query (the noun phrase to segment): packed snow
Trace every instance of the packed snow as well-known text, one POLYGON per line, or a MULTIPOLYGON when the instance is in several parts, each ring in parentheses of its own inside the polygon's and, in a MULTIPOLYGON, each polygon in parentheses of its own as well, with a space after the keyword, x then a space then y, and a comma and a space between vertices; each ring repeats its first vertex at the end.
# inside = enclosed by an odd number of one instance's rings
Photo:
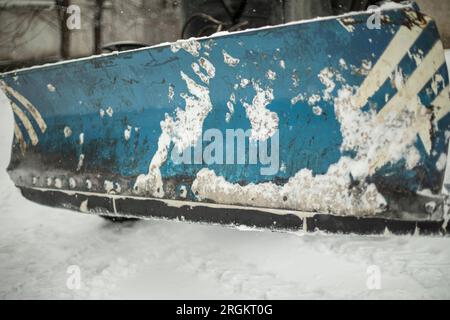
MULTIPOLYGON (((220 226, 161 220, 140 221, 116 224, 95 216, 40 206, 23 198, 8 177, 6 171, 13 131, 13 118, 6 97, 0 93, 0 234, 0 299, 91 299, 95 298, 152 299, 335 299, 392 299, 450 299, 450 237, 395 236, 387 234, 382 236, 366 236, 295 232, 274 232, 245 228, 232 228, 220 226), (81 286, 73 285, 73 275, 79 276, 76 282, 81 286)), ((450 50, 446 57, 450 61, 450 50)))

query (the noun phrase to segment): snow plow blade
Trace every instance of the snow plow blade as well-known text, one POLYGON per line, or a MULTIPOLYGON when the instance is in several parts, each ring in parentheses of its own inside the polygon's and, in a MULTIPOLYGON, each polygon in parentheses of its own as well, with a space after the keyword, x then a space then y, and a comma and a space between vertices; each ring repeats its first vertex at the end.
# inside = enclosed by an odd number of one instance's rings
POLYGON ((208 37, 24 69, 0 75, 1 88, 10 100, 16 122, 9 174, 24 196, 38 203, 102 215, 145 218, 155 217, 223 224, 238 224, 276 229, 296 229, 362 233, 444 233, 449 231, 446 195, 442 193, 446 163, 450 118, 449 79, 442 45, 434 21, 420 12, 414 3, 384 7, 375 12, 362 12, 208 37))

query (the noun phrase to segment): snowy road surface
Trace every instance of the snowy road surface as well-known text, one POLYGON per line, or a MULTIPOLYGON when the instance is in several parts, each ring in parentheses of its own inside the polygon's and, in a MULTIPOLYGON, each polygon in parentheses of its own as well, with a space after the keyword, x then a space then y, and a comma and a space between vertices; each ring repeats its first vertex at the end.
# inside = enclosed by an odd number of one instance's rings
POLYGON ((262 232, 253 230, 239 230, 223 227, 167 221, 145 221, 123 224, 113 224, 96 217, 37 205, 22 198, 9 179, 4 169, 8 165, 13 128, 12 114, 2 92, 0 100, 0 299, 53 298, 83 299, 88 298, 217 299, 249 299, 360 298, 364 299, 395 298, 450 298, 450 237, 368 236, 262 232), (67 269, 71 265, 79 266, 81 289, 69 289, 67 269), (369 266, 379 267, 381 289, 371 291, 366 284, 375 278, 367 273, 369 266))

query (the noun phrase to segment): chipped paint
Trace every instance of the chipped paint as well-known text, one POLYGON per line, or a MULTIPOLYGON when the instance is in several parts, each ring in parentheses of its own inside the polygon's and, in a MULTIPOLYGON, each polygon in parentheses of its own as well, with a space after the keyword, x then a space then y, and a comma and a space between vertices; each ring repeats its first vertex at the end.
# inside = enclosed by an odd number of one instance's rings
POLYGON ((194 72, 201 80, 203 82, 206 84, 209 84, 209 79, 210 79, 207 75, 203 74, 201 70, 200 71, 200 67, 197 63, 193 62, 191 66, 194 72))
POLYGON ((168 91, 168 95, 169 101, 173 101, 175 93, 174 91, 174 87, 173 85, 169 85, 168 91))
POLYGON ((251 81, 245 78, 243 78, 242 80, 241 78, 240 84, 241 88, 243 88, 247 87, 247 86, 250 82, 251 81))
POLYGON ((318 107, 319 106, 314 106, 312 109, 314 114, 318 116, 320 116, 321 115, 323 111, 322 108, 318 107))
POLYGON ((80 171, 84 163, 85 154, 84 156, 84 154, 80 154, 77 166, 77 171, 80 171))
POLYGON ((124 138, 127 142, 130 139, 131 135, 132 127, 128 125, 126 129, 124 131, 124 138))
POLYGON ((112 117, 114 112, 112 107, 109 106, 106 110, 106 114, 110 117, 112 117))
POLYGON ((274 80, 276 80, 276 72, 272 71, 273 70, 268 70, 266 73, 266 78, 273 81, 274 80))
POLYGON ((244 102, 243 106, 244 106, 246 113, 251 125, 251 139, 259 141, 264 141, 275 134, 278 129, 278 125, 279 121, 278 116, 275 112, 272 112, 266 108, 272 101, 274 99, 273 90, 270 88, 263 89, 256 81, 253 81, 253 87, 256 93, 251 104, 244 102))
POLYGON ((308 104, 311 106, 313 106, 322 100, 321 96, 317 94, 315 94, 311 95, 308 99, 308 104))
POLYGON ((445 81, 444 77, 440 74, 436 74, 432 79, 431 86, 433 92, 436 96, 438 95, 440 91, 439 89, 445 86, 445 81))
POLYGON ((169 146, 172 142, 179 153, 187 148, 194 145, 201 136, 204 121, 209 113, 212 109, 212 105, 209 94, 209 89, 197 83, 182 71, 180 73, 181 77, 186 83, 189 94, 183 93, 181 95, 185 101, 185 109, 177 108, 175 118, 167 115, 165 120, 161 122, 161 134, 158 141, 158 148, 151 161, 149 168, 148 174, 139 176, 136 180, 134 191, 139 194, 148 194, 160 198, 164 196, 163 183, 160 168, 167 159, 169 146))
POLYGON ((332 98, 332 93, 334 90, 336 86, 335 82, 333 80, 334 75, 330 68, 326 67, 319 73, 318 77, 322 84, 327 88, 323 90, 323 99, 326 101, 330 101, 332 98))
POLYGON ((49 92, 55 92, 56 88, 51 84, 49 84, 51 83, 47 84, 47 88, 49 92))
POLYGON ((66 138, 67 138, 71 136, 72 135, 72 131, 70 127, 66 126, 63 131, 65 139, 66 138))
POLYGON ((391 78, 392 86, 398 90, 400 90, 403 86, 405 82, 404 77, 404 75, 402 70, 400 67, 396 67, 394 71, 390 78, 391 78))
POLYGON ((355 21, 353 18, 343 18, 341 19, 337 19, 337 20, 343 28, 344 27, 348 32, 353 33, 355 30, 355 25, 354 27, 355 21))
POLYGON ((226 122, 229 122, 230 121, 232 116, 234 112, 234 106, 232 102, 230 101, 228 101, 227 104, 228 112, 226 114, 226 122))
POLYGON ((77 185, 76 180, 72 177, 70 178, 69 179, 69 186, 71 189, 75 189, 77 185))
POLYGON ((194 56, 196 57, 199 56, 199 51, 201 48, 201 43, 194 39, 189 39, 187 40, 179 40, 176 42, 171 44, 170 47, 172 52, 175 53, 182 49, 194 56))
POLYGON ((198 60, 198 64, 195 62, 191 64, 191 66, 194 72, 201 80, 203 82, 208 85, 209 85, 209 83, 210 79, 214 78, 215 74, 215 68, 213 64, 210 61, 203 57, 202 57, 198 60), (202 68, 206 73, 205 75, 202 70, 202 68))
POLYGON ((214 65, 207 59, 203 57, 200 57, 198 61, 199 61, 200 66, 205 70, 209 79, 211 79, 215 77, 215 75, 216 71, 214 65))
POLYGON ((304 95, 300 93, 300 94, 297 95, 291 99, 291 105, 294 105, 301 101, 304 101, 305 99, 304 95))
POLYGON ((340 58, 339 61, 340 68, 345 69, 343 70, 348 70, 348 66, 346 62, 343 58, 340 58))
POLYGON ((241 59, 235 58, 234 58, 224 50, 222 50, 223 57, 224 59, 224 63, 225 63, 231 67, 235 67, 239 64, 240 60, 241 59))
POLYGON ((298 87, 300 84, 300 79, 299 75, 298 75, 296 70, 294 69, 291 77, 292 83, 292 84, 294 87, 298 87))
POLYGON ((412 51, 408 51, 408 56, 415 61, 415 62, 417 66, 422 62, 424 57, 424 53, 423 50, 420 49, 415 53, 410 52, 412 51))

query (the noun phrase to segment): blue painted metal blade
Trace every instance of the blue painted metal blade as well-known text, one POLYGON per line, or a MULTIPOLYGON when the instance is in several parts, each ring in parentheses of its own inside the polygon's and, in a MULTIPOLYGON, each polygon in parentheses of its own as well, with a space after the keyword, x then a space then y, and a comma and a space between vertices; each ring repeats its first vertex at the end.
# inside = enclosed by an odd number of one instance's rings
POLYGON ((70 61, 10 72, 0 75, 2 89, 11 101, 15 118, 15 135, 9 172, 16 185, 22 188, 107 195, 187 201, 192 205, 199 203, 284 210, 291 212, 329 213, 338 215, 404 217, 405 211, 417 218, 443 217, 443 199, 440 195, 445 169, 450 122, 449 79, 442 46, 435 23, 410 4, 375 12, 360 13, 182 41, 176 43, 70 61), (380 29, 369 29, 367 21, 380 18, 380 29), (238 145, 235 135, 246 131, 243 147, 238 145), (181 164, 177 156, 181 151, 185 158, 181 164))

